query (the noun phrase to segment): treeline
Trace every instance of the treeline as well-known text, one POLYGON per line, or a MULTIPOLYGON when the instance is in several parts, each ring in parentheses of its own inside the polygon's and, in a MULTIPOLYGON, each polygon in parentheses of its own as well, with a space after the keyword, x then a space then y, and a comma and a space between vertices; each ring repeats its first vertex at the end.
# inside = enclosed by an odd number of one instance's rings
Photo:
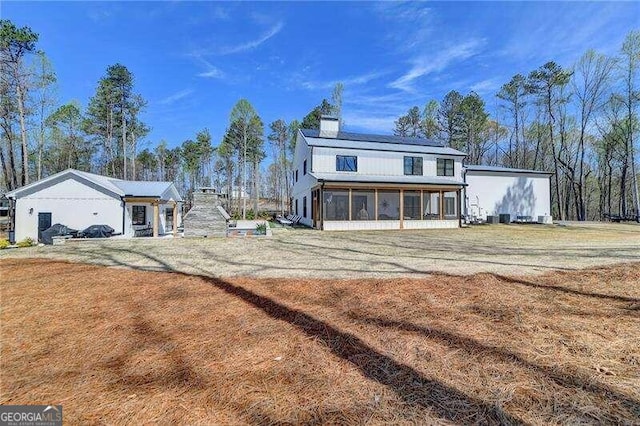
POLYGON ((415 106, 395 121, 395 135, 433 138, 467 153, 466 163, 552 171, 552 214, 559 219, 591 220, 600 219, 612 214, 640 219, 640 205, 636 156, 638 143, 638 107, 640 95, 637 84, 640 61, 640 32, 631 32, 626 38, 617 56, 611 57, 589 50, 568 70, 550 61, 527 75, 516 74, 495 93, 498 110, 492 117, 487 111, 485 102, 475 91, 464 95, 456 91, 449 92, 441 102, 430 100, 422 110, 415 106))
MULTIPOLYGON (((260 198, 268 198, 283 212, 289 210, 293 155, 298 128, 318 128, 321 114, 341 115, 343 86, 338 82, 330 100, 325 99, 300 120, 276 120, 266 126, 249 101, 243 98, 232 108, 226 130, 219 141, 214 141, 206 128, 178 145, 161 140, 155 147, 140 149, 151 128, 139 118, 147 105, 143 96, 135 91, 135 76, 121 63, 107 68, 86 108, 74 101, 59 103, 56 94, 57 79, 52 65, 44 52, 37 49, 38 35, 28 27, 17 28, 10 20, 0 20, 0 161, 2 168, 0 188, 10 190, 70 167, 124 179, 174 181, 187 201, 195 187, 212 186, 228 194, 227 207, 241 217, 249 216, 258 210, 260 198), (272 159, 265 167, 264 159, 272 159)), ((640 63, 640 32, 630 32, 618 55, 612 58, 589 50, 570 70, 550 61, 527 75, 516 75, 503 85, 493 98, 499 106, 493 117, 487 110, 485 100, 476 93, 449 92, 440 102, 431 99, 423 109, 413 107, 396 121, 394 131, 396 135, 433 138, 467 153, 466 163, 552 171, 553 215, 560 219, 597 220, 608 214, 637 217, 639 209, 636 156, 638 141, 638 106, 640 98, 637 82, 640 63)))
MULTIPOLYGON (((266 139, 263 121, 248 100, 242 99, 231 110, 228 126, 221 140, 215 145, 207 128, 173 148, 163 139, 153 148, 138 148, 151 129, 139 117, 148 104, 141 94, 136 93, 134 74, 121 64, 115 64, 107 68, 86 108, 75 101, 59 104, 57 97, 57 78, 52 65, 44 53, 37 48, 39 36, 29 27, 18 28, 10 20, 0 20, 0 52, 2 56, 0 82, 0 160, 3 171, 0 181, 0 188, 10 190, 66 169, 72 168, 129 180, 159 180, 174 181, 189 204, 193 190, 198 187, 212 186, 228 194, 227 208, 244 218, 258 210, 258 201, 261 195, 273 200, 282 212, 287 211, 291 184, 291 166, 297 131, 299 127, 318 128, 321 114, 339 114, 339 108, 325 100, 300 121, 287 123, 280 118, 269 125, 266 139), (261 165, 267 156, 269 149, 273 162, 261 174, 261 165), (250 197, 252 205, 246 206, 250 197)), ((337 84, 333 97, 334 104, 341 105, 342 84, 337 84)))
POLYGON ((0 53, 1 57, 0 90, 0 112, 1 134, 0 159, 3 171, 2 178, 4 187, 9 190, 70 167, 127 179, 139 179, 140 171, 136 170, 138 141, 146 136, 151 129, 138 118, 147 105, 142 96, 134 92, 134 76, 125 66, 118 64, 108 67, 104 77, 98 82, 95 95, 91 98, 85 111, 76 101, 60 104, 56 95, 56 74, 45 53, 37 49, 38 35, 28 27, 17 28, 10 20, 0 20, 0 53))

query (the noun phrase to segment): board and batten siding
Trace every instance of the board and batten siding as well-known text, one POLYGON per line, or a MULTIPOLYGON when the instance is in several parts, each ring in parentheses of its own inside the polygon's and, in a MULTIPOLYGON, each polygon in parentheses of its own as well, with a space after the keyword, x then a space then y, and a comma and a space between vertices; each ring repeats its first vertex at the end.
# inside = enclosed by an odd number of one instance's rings
POLYGON ((385 151, 364 150, 341 148, 313 147, 313 171, 321 173, 336 173, 336 155, 357 156, 357 175, 404 176, 404 157, 419 157, 423 158, 423 176, 437 176, 437 158, 454 159, 454 174, 453 179, 461 180, 461 172, 462 166, 459 157, 447 155, 416 153, 409 153, 385 151))
POLYGON ((311 206, 312 202, 311 197, 311 188, 317 184, 317 180, 311 176, 312 166, 315 167, 314 163, 315 159, 311 155, 312 151, 302 136, 298 134, 294 156, 294 175, 296 169, 298 172, 298 181, 293 183, 292 192, 292 202, 291 209, 293 214, 295 214, 296 199, 298 203, 298 214, 303 218, 299 221, 307 226, 312 226, 311 206), (306 197, 307 205, 307 217, 303 217, 304 207, 303 205, 304 197, 306 197), (307 162, 307 172, 305 176, 303 166, 305 159, 307 162))
POLYGON ((551 212, 550 197, 550 180, 548 174, 504 172, 467 171, 465 178, 467 184, 466 193, 466 205, 468 214, 484 219, 489 215, 510 214, 513 221, 519 216, 530 216, 533 220, 537 220, 539 216, 550 216, 551 212))
POLYGON ((38 213, 52 213, 52 224, 60 223, 73 229, 82 230, 93 224, 103 224, 111 226, 116 232, 122 232, 123 207, 120 199, 95 189, 76 180, 70 178, 63 181, 41 189, 17 199, 15 207, 15 237, 18 242, 28 237, 38 240, 38 213))

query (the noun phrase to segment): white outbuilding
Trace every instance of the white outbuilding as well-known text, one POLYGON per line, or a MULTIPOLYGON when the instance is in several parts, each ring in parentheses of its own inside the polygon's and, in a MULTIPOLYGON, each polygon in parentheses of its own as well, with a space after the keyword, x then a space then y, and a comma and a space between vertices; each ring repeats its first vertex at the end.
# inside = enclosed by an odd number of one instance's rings
POLYGON ((143 236, 158 236, 171 233, 175 236, 181 219, 181 198, 177 189, 173 183, 156 181, 148 182, 122 180, 72 169, 68 169, 5 194, 12 206, 11 228, 15 233, 15 240, 19 241, 28 237, 37 240, 41 232, 54 224, 59 223, 73 229, 82 230, 92 225, 107 225, 114 229, 116 234, 120 234, 126 237, 143 236))
POLYGON ((463 175, 466 186, 464 191, 466 212, 468 217, 484 220, 489 216, 509 215, 508 221, 520 221, 549 222, 551 218, 551 200, 550 179, 552 175, 551 172, 478 165, 468 165, 463 167, 463 175))

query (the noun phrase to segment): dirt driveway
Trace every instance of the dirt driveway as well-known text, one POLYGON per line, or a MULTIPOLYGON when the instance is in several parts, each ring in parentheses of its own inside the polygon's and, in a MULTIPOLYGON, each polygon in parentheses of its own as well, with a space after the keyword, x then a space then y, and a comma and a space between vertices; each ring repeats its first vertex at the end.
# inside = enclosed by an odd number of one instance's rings
POLYGON ((171 239, 88 240, 68 243, 63 245, 1 251, 0 257, 41 257, 77 261, 102 265, 131 267, 160 271, 173 270, 217 276, 299 277, 339 278, 421 276, 436 272, 465 275, 480 272, 514 275, 540 273, 552 270, 568 270, 640 260, 640 226, 631 224, 570 223, 558 226, 496 225, 446 230, 353 232, 322 232, 313 230, 276 228, 272 238, 171 239))

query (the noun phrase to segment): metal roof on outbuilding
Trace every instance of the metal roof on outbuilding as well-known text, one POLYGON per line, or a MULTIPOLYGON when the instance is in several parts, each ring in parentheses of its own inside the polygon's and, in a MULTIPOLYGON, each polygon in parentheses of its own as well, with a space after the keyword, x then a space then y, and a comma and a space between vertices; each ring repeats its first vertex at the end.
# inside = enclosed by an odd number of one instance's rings
POLYGON ((173 183, 160 181, 132 181, 114 180, 113 183, 123 191, 125 196, 142 197, 147 197, 164 198, 165 193, 170 190, 173 183))
POLYGON ((535 170, 521 169, 511 168, 496 166, 474 165, 465 165, 463 167, 464 171, 492 172, 501 173, 511 173, 534 174, 539 174, 552 175, 552 172, 535 170))
POLYGON ((109 177, 72 169, 68 169, 63 171, 16 189, 7 193, 6 196, 13 198, 21 194, 37 192, 42 188, 56 183, 74 176, 77 181, 79 179, 86 184, 100 187, 108 191, 113 196, 149 197, 177 201, 183 201, 172 182, 150 181, 128 181, 109 177))

